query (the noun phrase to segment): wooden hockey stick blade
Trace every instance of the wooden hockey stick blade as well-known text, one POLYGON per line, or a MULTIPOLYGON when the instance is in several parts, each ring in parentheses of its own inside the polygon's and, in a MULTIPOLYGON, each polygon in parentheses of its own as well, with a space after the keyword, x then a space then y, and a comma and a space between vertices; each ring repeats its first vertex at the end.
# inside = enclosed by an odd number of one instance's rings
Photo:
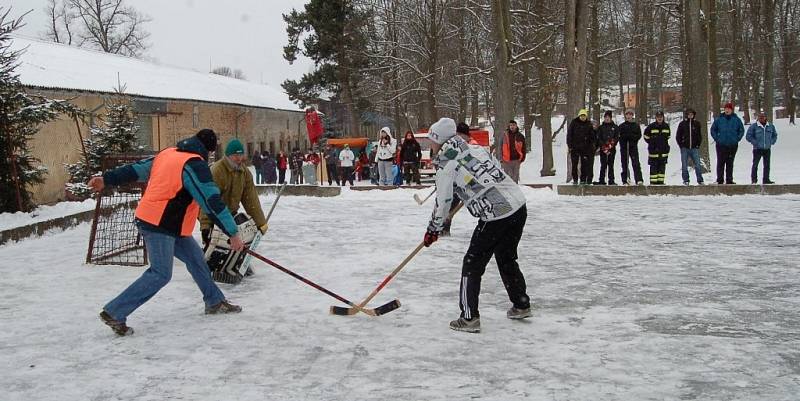
POLYGON ((421 205, 425 202, 419 197, 419 195, 415 193, 413 196, 414 200, 420 205, 421 205))
POLYGON ((395 299, 385 304, 373 309, 367 308, 363 308, 359 309, 354 307, 346 308, 348 307, 334 306, 330 306, 330 313, 336 315, 344 316, 357 314, 358 312, 362 311, 366 313, 371 316, 379 316, 390 312, 394 310, 399 308, 401 304, 399 300, 395 299))

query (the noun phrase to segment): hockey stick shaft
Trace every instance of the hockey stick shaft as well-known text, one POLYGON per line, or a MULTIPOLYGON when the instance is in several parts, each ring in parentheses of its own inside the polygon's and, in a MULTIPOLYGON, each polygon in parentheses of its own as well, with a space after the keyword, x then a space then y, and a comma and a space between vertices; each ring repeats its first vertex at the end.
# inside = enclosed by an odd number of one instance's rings
POLYGON ((245 249, 245 252, 273 267, 291 276, 316 289, 342 302, 369 314, 368 311, 339 295, 290 270, 267 258, 257 253, 250 249, 245 249))
MULTIPOLYGON (((386 276, 382 282, 358 305, 358 309, 363 310, 364 306, 368 304, 412 259, 421 251, 424 246, 424 242, 423 240, 390 274, 386 276)), ((461 203, 449 213, 448 218, 452 218, 462 207, 464 203, 461 203)))
POLYGON ((268 222, 279 200, 281 196, 283 191, 285 188, 287 184, 284 182, 277 193, 276 199, 274 201, 266 217, 266 221, 268 222))

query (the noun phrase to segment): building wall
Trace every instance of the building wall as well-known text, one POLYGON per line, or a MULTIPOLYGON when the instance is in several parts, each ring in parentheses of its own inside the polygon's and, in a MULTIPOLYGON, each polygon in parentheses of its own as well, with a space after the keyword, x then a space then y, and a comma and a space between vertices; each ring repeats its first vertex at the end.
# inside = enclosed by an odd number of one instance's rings
MULTIPOLYGON (((63 114, 56 120, 41 127, 38 133, 34 135, 29 144, 35 157, 41 160, 41 165, 48 169, 48 173, 45 177, 45 183, 31 188, 34 201, 39 204, 53 203, 64 198, 64 185, 69 178, 64 165, 70 163, 76 163, 81 157, 81 142, 75 121, 63 114)), ((55 91, 33 91, 34 93, 55 99, 68 99, 73 98, 72 103, 85 110, 94 110, 98 113, 104 113, 104 98, 99 95, 79 95, 75 93, 55 91)), ((79 120, 81 138, 87 138, 90 134, 89 126, 79 120)))
MULTIPOLYGON (((221 157, 225 146, 231 139, 237 137, 245 144, 251 144, 250 154, 263 143, 267 151, 272 142, 276 150, 282 145, 284 150, 292 149, 298 141, 302 150, 309 146, 302 111, 286 111, 202 102, 142 99, 133 98, 134 109, 141 112, 137 119, 142 134, 151 138, 143 138, 141 142, 150 145, 152 150, 158 150, 173 146, 180 140, 191 136, 203 128, 211 128, 218 134, 220 142, 217 157, 221 157)), ((69 178, 63 164, 77 162, 81 156, 81 144, 75 122, 62 115, 58 120, 44 125, 31 141, 32 152, 49 171, 44 184, 32 188, 35 202, 42 204, 53 203, 65 199, 64 187, 69 178)), ((73 104, 102 116, 105 112, 104 102, 110 95, 85 93, 74 91, 53 91, 31 90, 31 92, 58 99, 72 99, 73 104)), ((80 123, 82 138, 87 138, 90 132, 87 124, 80 123)))

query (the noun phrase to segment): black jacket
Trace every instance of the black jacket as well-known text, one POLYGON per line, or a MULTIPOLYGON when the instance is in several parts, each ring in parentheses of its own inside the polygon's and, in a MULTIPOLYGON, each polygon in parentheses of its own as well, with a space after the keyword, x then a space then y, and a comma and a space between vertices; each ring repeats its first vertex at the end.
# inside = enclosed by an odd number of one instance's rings
POLYGON ((414 137, 410 139, 404 139, 402 144, 401 151, 401 159, 403 162, 416 163, 421 160, 421 148, 419 144, 414 137))
POLYGON ((597 131, 597 146, 606 150, 614 151, 619 140, 619 134, 617 125, 614 122, 608 123, 603 122, 598 128, 597 131))
POLYGON ((574 152, 583 156, 589 156, 594 155, 596 148, 596 134, 591 122, 587 119, 586 121, 581 121, 580 118, 576 118, 569 124, 567 136, 567 144, 571 152, 574 152))
POLYGON ((700 123, 694 119, 690 120, 686 119, 680 123, 677 129, 676 139, 679 147, 684 148, 696 149, 700 147, 702 139, 700 123))
POLYGON ((670 126, 665 122, 660 123, 654 122, 647 126, 644 132, 644 136, 645 140, 648 144, 648 152, 651 154, 656 154, 664 156, 669 153, 670 147, 668 142, 671 135, 670 126))
POLYGON ((626 121, 619 125, 618 129, 619 133, 619 137, 620 141, 626 141, 637 142, 641 139, 642 135, 641 129, 638 123, 633 121, 629 122, 626 121))

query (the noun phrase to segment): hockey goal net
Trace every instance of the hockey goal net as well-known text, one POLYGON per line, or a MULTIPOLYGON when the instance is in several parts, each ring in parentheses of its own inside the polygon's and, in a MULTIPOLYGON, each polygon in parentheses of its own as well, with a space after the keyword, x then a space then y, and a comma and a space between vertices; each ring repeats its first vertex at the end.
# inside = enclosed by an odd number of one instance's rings
MULTIPOLYGON (((143 239, 136 227, 134 221, 134 212, 146 186, 142 183, 134 183, 128 185, 105 189, 97 195, 97 200, 90 235, 86 264, 109 265, 142 266, 147 265, 147 255, 143 239)), ((104 157, 102 161, 103 171, 144 159, 151 155, 114 155, 104 157)))

